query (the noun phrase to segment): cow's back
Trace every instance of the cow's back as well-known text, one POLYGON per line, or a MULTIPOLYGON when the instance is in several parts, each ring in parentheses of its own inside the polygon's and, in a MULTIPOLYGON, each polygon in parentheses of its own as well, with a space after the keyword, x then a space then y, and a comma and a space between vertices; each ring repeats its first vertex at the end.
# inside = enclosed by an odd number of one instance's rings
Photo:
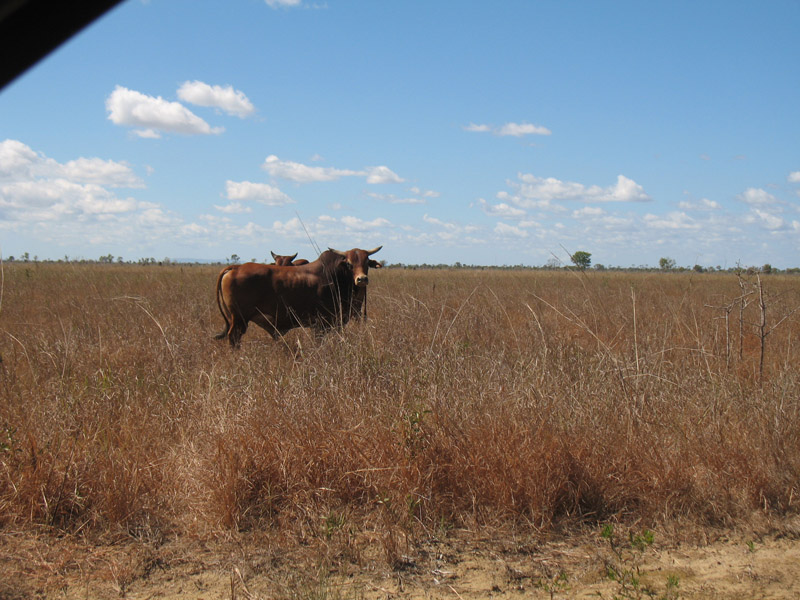
POLYGON ((222 279, 222 292, 225 302, 246 321, 251 320, 264 327, 282 330, 301 325, 314 325, 320 316, 332 311, 330 286, 326 285, 320 268, 315 268, 313 263, 296 268, 288 269, 279 266, 256 263, 246 263, 231 269, 222 279))

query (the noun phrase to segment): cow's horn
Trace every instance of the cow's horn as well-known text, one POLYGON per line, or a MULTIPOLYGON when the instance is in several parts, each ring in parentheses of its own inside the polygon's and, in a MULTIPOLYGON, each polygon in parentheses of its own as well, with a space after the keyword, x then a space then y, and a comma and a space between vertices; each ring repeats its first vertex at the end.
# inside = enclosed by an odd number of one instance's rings
POLYGON ((341 256, 346 257, 346 253, 342 251, 337 250, 330 247, 329 246, 329 251, 333 252, 333 253, 341 256))
POLYGON ((368 256, 378 252, 382 247, 382 245, 381 245, 372 250, 366 252, 368 256))
POLYGON ((290 260, 292 261, 296 258, 298 253, 297 252, 291 256, 290 260))
POLYGON ((273 252, 275 251, 271 251, 271 254, 274 260, 277 260, 277 255, 273 252))

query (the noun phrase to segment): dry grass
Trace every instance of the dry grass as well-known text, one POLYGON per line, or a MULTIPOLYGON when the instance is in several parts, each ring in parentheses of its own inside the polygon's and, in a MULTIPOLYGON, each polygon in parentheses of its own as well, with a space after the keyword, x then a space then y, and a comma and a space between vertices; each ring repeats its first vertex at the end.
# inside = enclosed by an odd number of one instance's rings
POLYGON ((752 294, 740 320, 740 283, 734 275, 384 270, 372 277, 369 320, 317 340, 302 330, 291 333, 283 346, 252 327, 238 353, 211 339, 222 323, 213 300, 214 267, 100 266, 6 264, 0 328, 0 522, 5 531, 55 531, 97 538, 122 533, 153 544, 168 535, 207 539, 243 531, 268 531, 299 543, 337 541, 337 552, 349 560, 360 561, 359 535, 380 544, 387 562, 399 564, 416 538, 442 536, 452 527, 513 527, 531 531, 613 520, 661 524, 685 520, 701 526, 733 525, 759 510, 776 516, 797 513, 800 478, 800 400, 798 280, 790 277, 765 276, 767 331, 765 361, 760 375, 760 307, 752 294))

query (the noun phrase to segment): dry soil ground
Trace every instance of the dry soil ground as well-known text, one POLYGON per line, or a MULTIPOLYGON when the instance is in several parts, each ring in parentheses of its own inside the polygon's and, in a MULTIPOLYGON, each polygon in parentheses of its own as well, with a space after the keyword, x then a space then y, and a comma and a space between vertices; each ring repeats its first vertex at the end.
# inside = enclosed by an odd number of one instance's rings
POLYGON ((593 533, 546 539, 481 538, 465 532, 449 536, 447 543, 433 540, 417 543, 392 569, 379 556, 383 551, 380 540, 356 543, 349 559, 327 556, 325 547, 285 551, 268 539, 242 539, 213 542, 115 543, 85 547, 72 540, 4 534, 1 541, 0 600, 23 598, 211 600, 279 598, 423 598, 460 600, 470 598, 685 598, 738 599, 747 598, 800 599, 800 521, 796 520, 768 533, 700 533, 694 542, 664 543, 657 540, 641 554, 625 550, 622 562, 616 560, 607 541, 593 533), (606 569, 614 563, 627 575, 640 574, 639 588, 609 579, 606 569), (677 586, 668 587, 670 577, 677 586))

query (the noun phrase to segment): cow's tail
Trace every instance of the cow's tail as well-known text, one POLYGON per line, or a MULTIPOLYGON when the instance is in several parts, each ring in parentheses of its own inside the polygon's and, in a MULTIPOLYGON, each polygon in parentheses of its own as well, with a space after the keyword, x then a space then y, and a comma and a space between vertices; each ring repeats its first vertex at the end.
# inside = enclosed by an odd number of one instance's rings
POLYGON ((222 291, 221 287, 223 277, 234 268, 234 264, 223 269, 219 274, 216 285, 216 301, 221 314, 225 322, 225 329, 221 332, 215 335, 215 339, 224 339, 227 337, 230 330, 232 319, 232 315, 230 309, 224 301, 222 297, 222 291))

